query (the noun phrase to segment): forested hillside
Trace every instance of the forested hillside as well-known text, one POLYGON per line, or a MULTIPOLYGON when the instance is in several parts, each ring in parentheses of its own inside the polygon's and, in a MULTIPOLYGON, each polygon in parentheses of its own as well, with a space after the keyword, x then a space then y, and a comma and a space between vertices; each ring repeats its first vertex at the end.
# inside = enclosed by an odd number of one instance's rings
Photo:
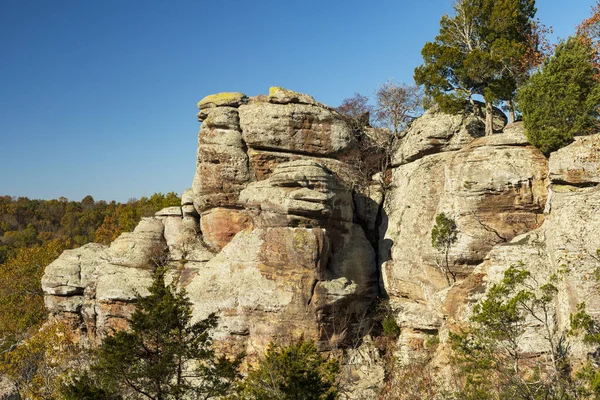
POLYGON ((63 250, 80 246, 86 243, 93 242, 108 244, 123 232, 132 231, 142 217, 150 216, 162 208, 180 204, 180 199, 175 192, 165 194, 159 193, 122 203, 101 201, 95 201, 92 196, 86 196, 80 201, 70 201, 65 198, 49 200, 38 200, 22 197, 0 196, 0 349, 6 349, 28 335, 31 330, 37 329, 44 319, 46 314, 43 302, 43 294, 40 281, 46 266, 60 255, 63 250))

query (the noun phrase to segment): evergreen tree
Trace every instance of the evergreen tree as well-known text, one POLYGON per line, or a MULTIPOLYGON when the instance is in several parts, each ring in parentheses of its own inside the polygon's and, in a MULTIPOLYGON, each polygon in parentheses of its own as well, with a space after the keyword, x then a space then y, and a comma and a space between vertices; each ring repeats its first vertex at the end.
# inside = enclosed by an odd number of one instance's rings
POLYGON ((450 267, 449 253, 452 246, 456 243, 458 236, 458 231, 456 223, 452 218, 447 217, 445 213, 439 213, 436 217, 436 221, 431 234, 431 244, 443 257, 443 261, 438 264, 450 286, 450 276, 453 280, 455 283, 456 279, 455 274, 450 267))
POLYGON ((328 360, 318 352, 313 342, 301 339, 295 343, 282 347, 270 344, 266 354, 257 367, 249 371, 247 378, 240 387, 238 394, 241 399, 250 400, 334 400, 338 398, 338 392, 336 380, 336 375, 339 369, 339 363, 335 360, 328 360))
POLYGON ((600 99, 600 85, 594 78, 598 71, 594 67, 594 53, 589 43, 576 37, 572 37, 558 46, 555 55, 548 60, 540 71, 534 74, 525 86, 519 91, 518 98, 522 112, 529 142, 540 149, 543 153, 548 154, 570 143, 575 135, 580 135, 592 133, 597 129, 598 123, 600 99))
POLYGON ((426 94, 431 96, 445 112, 457 112, 463 109, 465 100, 472 100, 473 95, 482 95, 486 104, 486 134, 493 133, 493 102, 509 99, 514 93, 518 82, 517 75, 522 73, 521 68, 516 67, 523 65, 523 60, 531 55, 531 46, 537 44, 530 39, 536 32, 533 18, 536 12, 534 0, 457 0, 454 5, 455 15, 451 17, 447 15, 443 16, 440 23, 440 31, 434 42, 427 42, 422 50, 424 64, 415 69, 415 82, 425 86, 426 94))
MULTIPOLYGON (((216 357, 209 334, 217 324, 217 317, 213 314, 198 322, 191 324, 192 314, 191 305, 184 290, 177 291, 173 285, 165 286, 163 267, 156 271, 154 282, 149 289, 149 296, 138 298, 137 307, 130 320, 130 330, 117 332, 114 336, 108 337, 98 351, 91 370, 97 385, 108 393, 115 388, 127 398, 141 398, 158 400, 192 398, 208 399, 226 394, 231 384, 238 376, 239 358, 232 362, 224 356, 216 357)), ((66 395, 73 397, 75 391, 90 393, 100 392, 98 388, 86 383, 86 379, 76 379, 68 390, 66 395)))

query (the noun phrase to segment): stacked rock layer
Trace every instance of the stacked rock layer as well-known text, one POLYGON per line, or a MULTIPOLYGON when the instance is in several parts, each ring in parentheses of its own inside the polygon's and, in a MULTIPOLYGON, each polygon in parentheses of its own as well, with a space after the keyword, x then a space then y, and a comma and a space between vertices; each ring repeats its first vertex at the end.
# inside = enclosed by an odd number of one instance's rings
MULTIPOLYGON (((468 109, 457 115, 446 115, 435 107, 411 124, 391 158, 391 169, 365 185, 359 163, 350 161, 360 152, 359 138, 343 116, 309 96, 275 87, 266 95, 248 97, 241 93, 224 93, 208 96, 200 102, 197 165, 192 187, 183 194, 181 207, 171 207, 141 221, 132 233, 125 233, 108 246, 93 244, 67 251, 47 267, 42 283, 50 313, 72 324, 86 343, 97 344, 113 329, 125 329, 138 293, 144 295, 157 265, 168 265, 170 278, 187 291, 197 320, 215 311, 220 317, 216 338, 227 348, 254 356, 261 353, 270 341, 299 336, 315 339, 322 350, 348 348, 345 364, 352 398, 374 398, 383 383, 384 369, 369 336, 376 300, 386 299, 401 330, 394 355, 400 363, 411 363, 433 336, 441 340, 437 356, 441 361, 448 331, 468 318, 474 304, 511 264, 522 263, 541 279, 568 265, 570 271, 561 282, 557 303, 562 327, 583 299, 593 313, 600 310, 600 297, 590 277, 599 264, 595 252, 600 246, 600 135, 578 138, 573 144, 552 154, 549 161, 527 142, 521 123, 505 126, 504 114, 496 113, 494 123, 500 133, 485 137, 481 109, 468 109), (430 243, 436 215, 443 212, 455 219, 459 235, 449 254, 450 266, 457 280, 449 285, 440 265, 440 254, 430 243)), ((543 351, 533 332, 524 345, 532 352, 543 351)))

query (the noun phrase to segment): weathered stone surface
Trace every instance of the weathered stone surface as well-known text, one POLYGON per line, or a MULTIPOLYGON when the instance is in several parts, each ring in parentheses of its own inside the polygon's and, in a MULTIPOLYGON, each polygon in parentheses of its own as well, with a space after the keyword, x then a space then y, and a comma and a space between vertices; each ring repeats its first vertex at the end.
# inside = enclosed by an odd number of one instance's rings
POLYGON ((305 336, 316 338, 319 331, 310 302, 313 284, 319 271, 324 268, 328 258, 328 243, 324 231, 320 229, 286 228, 271 228, 241 232, 216 256, 201 269, 186 288, 193 304, 195 318, 204 318, 208 313, 218 311, 222 317, 219 329, 220 337, 243 334, 249 353, 254 354, 266 345, 269 337, 305 332, 305 336))
MULTIPOLYGON (((422 116, 413 122, 404 137, 392 160, 394 165, 401 165, 418 159, 427 155, 447 151, 455 151, 470 143, 474 138, 485 136, 485 119, 481 103, 476 103, 476 107, 479 111, 479 116, 473 113, 470 105, 466 107, 464 112, 454 115, 446 114, 441 111, 438 106, 434 106, 422 116)), ((502 129, 506 123, 506 118, 500 110, 495 109, 494 116, 494 129, 497 131, 502 129)))
POLYGON ((199 213, 213 207, 224 206, 232 206, 236 204, 239 193, 250 179, 248 164, 248 157, 245 151, 245 146, 242 140, 242 134, 239 130, 239 120, 236 109, 229 107, 219 107, 212 110, 211 115, 215 114, 214 118, 207 118, 200 129, 198 141, 197 168, 192 187, 194 195, 194 205, 199 213))
POLYGON ((182 208, 178 206, 174 206, 172 207, 168 207, 161 210, 155 213, 155 216, 160 217, 170 217, 172 216, 177 217, 181 217, 182 215, 182 208))
MULTIPOLYGON (((550 158, 551 197, 544 222, 540 228, 516 237, 508 243, 494 247, 487 256, 483 263, 476 267, 471 277, 450 291, 445 303, 445 313, 452 319, 466 321, 472 311, 472 304, 483 297, 490 286, 500 281, 508 266, 522 264, 540 285, 547 283, 550 276, 554 274, 560 276, 556 306, 559 332, 565 332, 568 328, 570 315, 577 311, 577 305, 585 300, 587 310, 592 316, 600 313, 600 296, 593 276, 600 264, 595 254, 600 245, 600 236, 596 234, 600 228, 600 184, 593 185, 594 174, 590 168, 590 155, 594 153, 596 144, 594 140, 576 142, 558 152, 553 153, 550 158), (567 153, 574 157, 569 160, 567 153), (565 185, 568 181, 574 185, 565 185), (580 183, 587 183, 578 188, 580 183)), ((522 351, 534 353, 548 352, 547 343, 542 336, 540 324, 532 319, 527 322, 528 330, 520 344, 522 351)), ((571 355, 582 360, 586 358, 589 350, 575 340, 570 347, 571 355)))
POLYGON ((557 151, 550 156, 550 177, 554 182, 572 185, 579 185, 596 184, 600 183, 600 133, 596 135, 577 137, 574 143, 557 151))
MULTIPOLYGON (((510 265, 523 262, 540 282, 567 265, 568 269, 560 284, 557 302, 561 330, 566 327, 569 316, 584 299, 591 314, 600 314, 600 296, 592 276, 599 263, 593 256, 600 245, 600 205, 599 136, 583 137, 552 155, 549 161, 526 141, 522 122, 506 126, 503 133, 484 137, 483 117, 468 111, 456 116, 444 115, 436 107, 412 123, 398 149, 391 174, 372 179, 373 184, 358 186, 358 167, 350 163, 359 148, 349 127, 338 113, 305 95, 275 87, 269 95, 250 98, 238 93, 210 96, 200 103, 200 118, 204 121, 199 134, 197 168, 192 189, 183 193, 181 207, 163 209, 152 218, 144 218, 132 233, 123 234, 108 247, 94 244, 66 252, 48 267, 42 283, 50 313, 78 325, 95 344, 112 329, 124 329, 135 306, 136 293, 145 294, 157 259, 169 267, 168 279, 185 288, 193 304, 194 320, 216 311, 221 318, 216 337, 223 349, 245 350, 253 360, 275 338, 301 336, 317 340, 321 350, 346 349, 342 367, 353 399, 376 399, 385 378, 384 362, 368 335, 373 302, 379 294, 388 295, 392 313, 402 330, 392 357, 401 365, 419 360, 432 337, 441 341, 432 363, 445 362, 448 332, 468 319, 473 305, 510 265), (431 247, 431 232, 437 213, 446 212, 458 224, 458 241, 450 250, 450 266, 458 281, 449 285, 439 267, 440 254, 431 247)), ((535 323, 530 321, 531 332, 521 344, 526 351, 544 351, 535 323)), ((496 114, 495 129, 503 128, 506 118, 496 114)), ((583 359, 588 349, 574 346, 573 353, 583 359)))
POLYGON ((181 205, 184 206, 189 205, 193 205, 194 195, 193 189, 191 188, 187 188, 183 193, 181 199, 181 205))
POLYGON ((275 86, 270 88, 268 96, 268 101, 272 103, 281 104, 298 103, 316 105, 321 105, 311 96, 275 86))
POLYGON ((332 172, 338 180, 351 187, 353 183, 359 180, 359 173, 354 166, 342 161, 332 158, 310 156, 310 155, 272 151, 248 149, 248 154, 250 165, 255 177, 258 181, 266 179, 270 177, 276 167, 280 164, 292 161, 306 160, 315 162, 324 166, 332 172))
POLYGON ((285 226, 303 223, 312 226, 321 225, 327 221, 353 222, 353 208, 351 192, 338 181, 331 171, 322 165, 310 160, 299 160, 277 165, 269 179, 250 184, 240 193, 239 204, 248 209, 257 226, 285 226))
POLYGON ((85 287, 92 283, 94 279, 93 275, 98 265, 102 263, 105 251, 107 246, 101 244, 91 243, 76 249, 64 251, 59 258, 46 267, 44 276, 42 278, 42 288, 46 295, 67 296, 82 295, 85 287))
POLYGON ((203 122, 205 126, 209 126, 214 129, 233 130, 240 130, 239 120, 239 116, 236 108, 232 107, 222 107, 217 107, 211 110, 206 118, 203 122))
POLYGON ((384 366, 385 363, 381 356, 379 351, 375 345, 373 338, 369 335, 364 338, 359 347, 353 349, 349 349, 346 353, 346 357, 342 363, 341 373, 341 377, 347 388, 347 398, 350 400, 364 400, 377 399, 384 385, 386 372, 384 366))
POLYGON ((215 249, 219 250, 229 243, 238 232, 251 227, 252 223, 251 219, 247 213, 243 210, 220 208, 214 208, 202 214, 200 223, 203 238, 206 244, 215 249))
POLYGON ((381 268, 384 287, 403 323, 412 328, 427 329, 428 323, 423 324, 405 316, 401 310, 412 309, 406 305, 406 300, 426 305, 422 315, 433 315, 440 319, 445 296, 446 280, 437 264, 444 261, 431 245, 431 233, 437 213, 444 212, 456 220, 459 232, 458 241, 450 250, 451 269, 461 278, 471 273, 474 266, 481 262, 494 245, 510 241, 513 237, 536 228, 543 222, 543 211, 546 200, 547 165, 544 156, 531 146, 523 145, 519 135, 498 139, 494 136, 478 138, 460 150, 426 156, 393 169, 391 190, 387 193, 382 214, 383 222, 380 228, 380 259, 383 263, 381 268))
POLYGON ((133 268, 126 266, 107 264, 102 265, 101 271, 98 271, 98 277, 96 283, 96 299, 102 302, 121 301, 130 302, 136 300, 136 292, 143 296, 148 294, 147 288, 152 284, 153 270, 148 268, 133 268))
POLYGON ((302 104, 293 104, 251 103, 239 107, 240 123, 245 143, 252 148, 302 153, 316 155, 326 155, 330 156, 350 148, 354 143, 354 138, 352 130, 345 120, 337 113, 328 109, 316 105, 302 104))
POLYGON ((135 268, 152 268, 151 260, 166 249, 166 243, 164 237, 164 226, 160 219, 156 218, 143 218, 132 233, 123 233, 114 241, 106 251, 107 257, 112 264, 135 268))
POLYGON ((243 104, 247 101, 247 97, 245 94, 237 92, 224 92, 206 96, 198 102, 198 107, 200 111, 197 116, 198 116, 199 121, 204 121, 210 112, 212 112, 215 107, 237 107, 243 104))

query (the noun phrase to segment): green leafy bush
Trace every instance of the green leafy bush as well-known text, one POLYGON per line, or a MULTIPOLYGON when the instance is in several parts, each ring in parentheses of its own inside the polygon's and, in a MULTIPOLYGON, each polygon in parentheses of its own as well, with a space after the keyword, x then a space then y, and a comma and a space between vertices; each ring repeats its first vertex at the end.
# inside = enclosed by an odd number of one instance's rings
POLYGON ((277 346, 271 343, 264 357, 255 368, 250 370, 246 379, 240 386, 238 393, 239 398, 249 400, 332 400, 337 399, 339 395, 336 376, 339 370, 339 364, 336 360, 327 358, 319 352, 312 341, 301 339, 288 346, 277 346))
POLYGON ((575 135, 583 135, 595 132, 598 126, 600 99, 600 86, 595 77, 597 72, 593 63, 593 49, 587 44, 575 36, 558 45, 554 57, 549 58, 540 71, 534 74, 518 93, 518 102, 522 112, 529 142, 535 146, 546 155, 570 143, 575 135))

